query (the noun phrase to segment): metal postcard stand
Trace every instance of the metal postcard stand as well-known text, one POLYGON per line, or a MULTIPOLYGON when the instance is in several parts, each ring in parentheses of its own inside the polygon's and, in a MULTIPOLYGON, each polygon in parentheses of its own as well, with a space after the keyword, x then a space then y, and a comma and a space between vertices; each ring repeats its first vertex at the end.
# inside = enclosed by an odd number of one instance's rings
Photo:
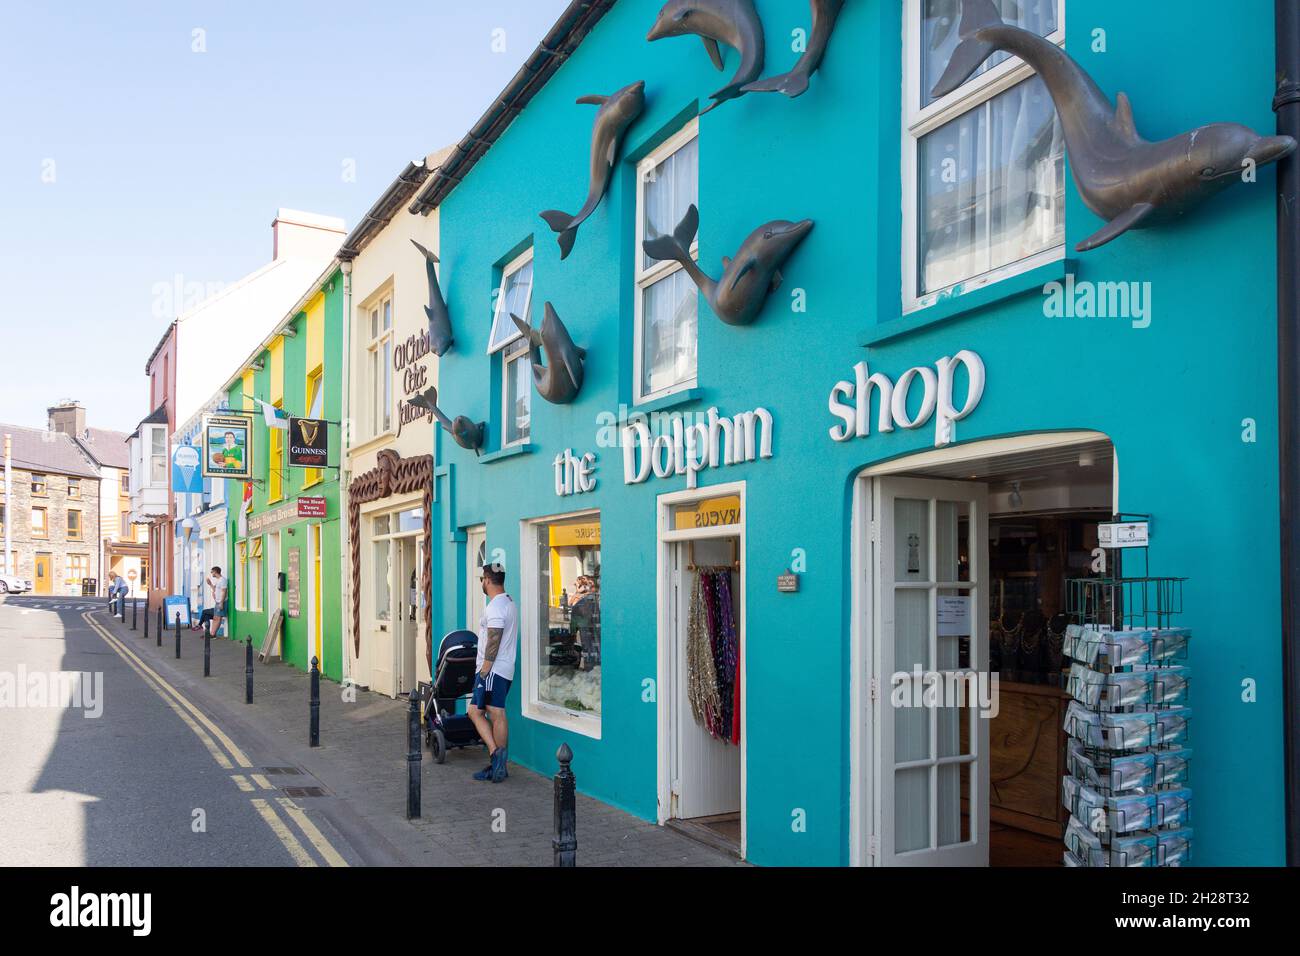
POLYGON ((1115 514, 1110 524, 1143 529, 1137 545, 1117 540, 1100 547, 1105 564, 1096 576, 1068 580, 1068 606, 1072 623, 1068 626, 1063 655, 1071 661, 1068 687, 1071 697, 1063 726, 1068 736, 1067 773, 1062 782, 1063 801, 1071 815, 1066 827, 1064 863, 1069 866, 1181 866, 1190 863, 1191 846, 1188 731, 1191 717, 1189 669, 1186 665, 1191 630, 1174 623, 1183 610, 1183 578, 1152 576, 1149 565, 1149 515, 1115 514))

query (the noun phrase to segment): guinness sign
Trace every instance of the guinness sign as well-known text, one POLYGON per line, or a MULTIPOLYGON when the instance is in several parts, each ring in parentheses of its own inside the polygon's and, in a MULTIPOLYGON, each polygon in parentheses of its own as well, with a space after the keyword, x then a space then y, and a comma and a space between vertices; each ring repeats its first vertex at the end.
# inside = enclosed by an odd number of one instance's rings
POLYGON ((289 422, 288 464, 292 467, 315 468, 323 468, 327 466, 329 457, 328 422, 324 420, 290 417, 289 422))

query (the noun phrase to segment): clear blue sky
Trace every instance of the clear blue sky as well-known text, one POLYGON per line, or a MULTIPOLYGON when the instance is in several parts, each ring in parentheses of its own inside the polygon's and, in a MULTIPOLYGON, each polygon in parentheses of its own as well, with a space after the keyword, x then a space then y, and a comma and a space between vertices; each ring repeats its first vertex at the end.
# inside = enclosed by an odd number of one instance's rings
POLYGON ((565 0, 374 0, 364 3, 329 0, 125 0, 62 0, 9 6, 0 33, 0 76, 6 104, 0 116, 0 251, 6 288, 0 298, 0 421, 41 427, 47 406, 62 398, 81 399, 94 426, 130 430, 148 411, 144 363, 171 318, 153 315, 154 287, 177 276, 204 283, 234 281, 271 259, 271 220, 279 206, 343 216, 350 229, 407 162, 460 139, 520 66, 567 4, 565 0), (343 163, 355 159, 355 182, 344 182, 343 163), (192 52, 195 29, 202 29, 206 52, 192 52), (493 52, 493 33, 504 30, 505 52, 493 52))

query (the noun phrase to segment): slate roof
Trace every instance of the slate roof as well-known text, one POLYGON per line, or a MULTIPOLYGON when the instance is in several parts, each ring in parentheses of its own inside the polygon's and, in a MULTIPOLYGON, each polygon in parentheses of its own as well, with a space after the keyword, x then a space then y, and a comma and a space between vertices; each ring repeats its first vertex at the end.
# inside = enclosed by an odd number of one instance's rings
POLYGON ((14 468, 39 472, 93 478, 99 478, 98 467, 68 434, 0 423, 0 439, 7 433, 12 439, 12 463, 14 468))
POLYGON ((129 461, 128 434, 124 432, 88 427, 85 435, 77 439, 83 450, 95 461, 102 466, 120 469, 129 469, 129 461))

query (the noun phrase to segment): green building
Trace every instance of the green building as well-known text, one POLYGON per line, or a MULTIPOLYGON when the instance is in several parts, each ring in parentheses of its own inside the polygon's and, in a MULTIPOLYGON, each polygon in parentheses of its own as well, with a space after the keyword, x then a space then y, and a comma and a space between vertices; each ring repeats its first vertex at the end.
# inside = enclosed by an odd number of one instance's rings
POLYGON ((240 641, 249 636, 260 649, 280 613, 278 653, 286 663, 307 670, 313 656, 319 658, 322 673, 336 681, 342 678, 342 621, 339 583, 343 571, 338 462, 342 383, 344 280, 337 261, 332 263, 226 387, 230 409, 252 413, 252 482, 229 481, 227 489, 230 554, 229 634, 240 641), (328 466, 313 468, 294 463, 294 459, 320 444, 322 436, 328 439, 328 466), (301 428, 289 419, 307 419, 301 428))

